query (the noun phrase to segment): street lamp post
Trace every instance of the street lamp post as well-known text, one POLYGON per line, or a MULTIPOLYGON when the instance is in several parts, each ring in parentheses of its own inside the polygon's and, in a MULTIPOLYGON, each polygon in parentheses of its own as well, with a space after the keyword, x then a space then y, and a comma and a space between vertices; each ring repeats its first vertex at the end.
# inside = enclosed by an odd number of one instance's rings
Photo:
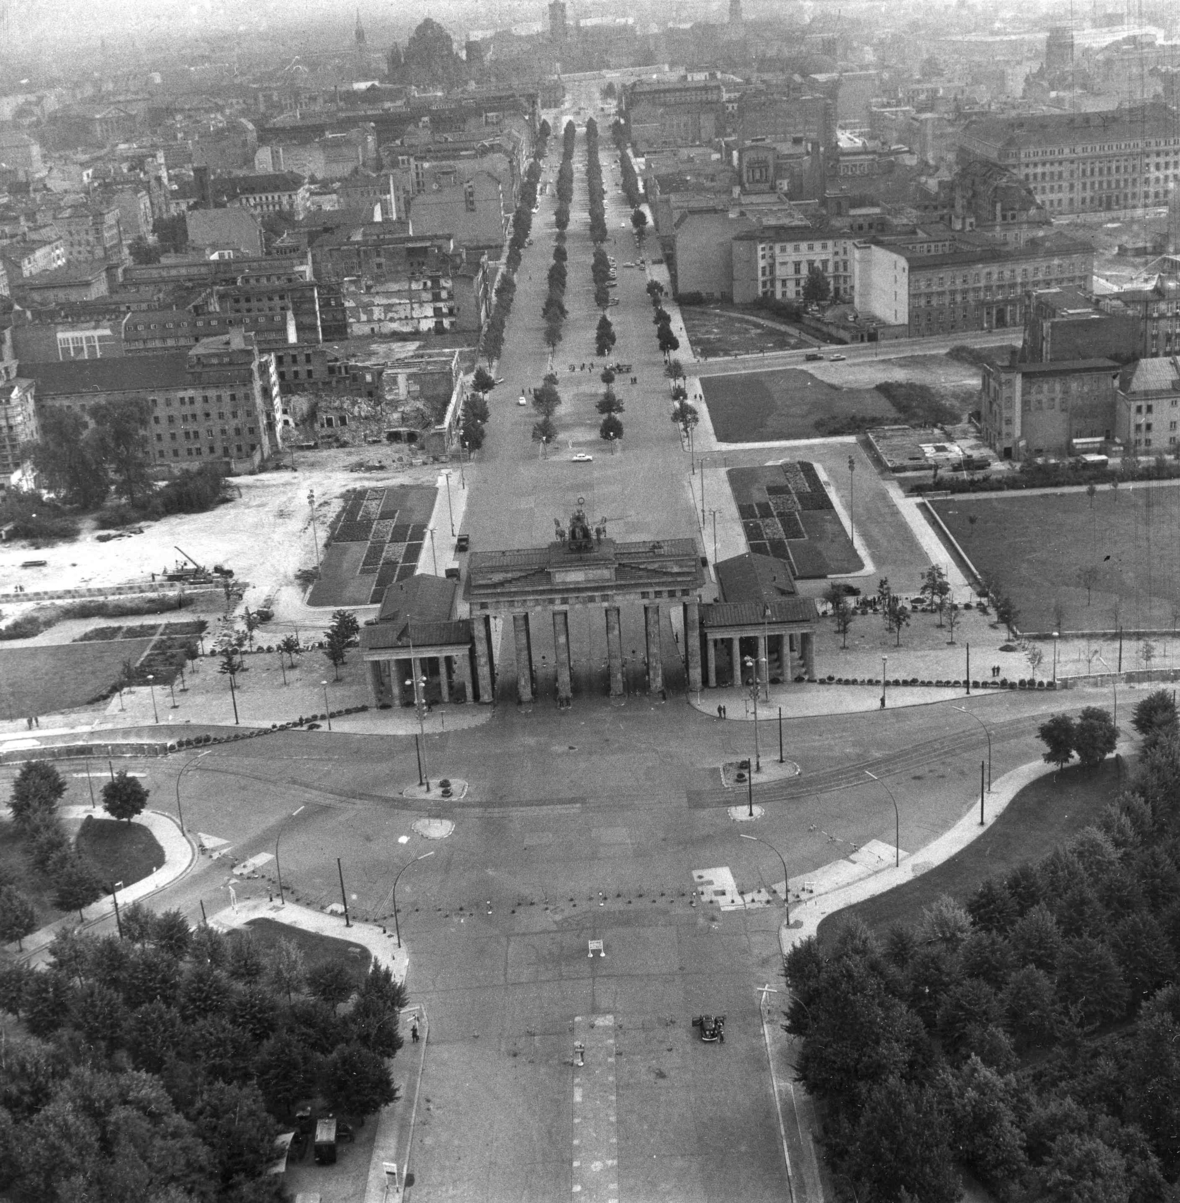
POLYGON ((854 457, 849 456, 848 461, 848 467, 850 475, 850 504, 849 508, 850 522, 850 536, 855 551, 855 542, 854 485, 855 461, 854 457))
POLYGON ((783 893, 786 921, 789 927, 790 922, 789 899, 789 877, 785 860, 777 848, 764 839, 760 837, 740 833, 742 838, 763 844, 772 850, 778 856, 784 872, 784 889, 783 893))
POLYGON ((119 938, 122 939, 123 933, 117 895, 118 889, 124 886, 123 881, 119 881, 112 884, 112 897, 117 928, 119 938))
POLYGON ((192 757, 183 765, 177 776, 175 787, 175 792, 179 823, 183 835, 186 831, 181 804, 180 784, 183 777, 188 770, 193 767, 200 758, 210 753, 211 749, 207 749, 192 757))
POLYGON ((1058 647, 1059 631, 1053 630, 1053 660, 1052 679, 1054 686, 1056 685, 1057 675, 1058 647))
POLYGON ((979 716, 961 706, 953 706, 952 708, 974 719, 982 727, 987 738, 988 753, 987 768, 987 790, 990 794, 992 787, 992 745, 990 735, 990 730, 979 716))
POLYGON ((882 663, 880 708, 884 709, 886 706, 886 676, 887 656, 881 656, 882 663))
POLYGON ((433 527, 429 527, 428 532, 430 537, 430 541, 432 556, 433 574, 437 577, 437 560, 435 538, 435 531, 433 527))
POLYGON ((716 508, 709 511, 712 517, 713 547, 713 559, 715 565, 718 559, 717 542, 717 515, 719 511, 716 508))
MULTIPOLYGON (((421 773, 427 794, 431 792, 430 778, 426 757, 424 715, 425 709, 424 689, 428 678, 424 675, 420 677, 413 676, 404 683, 413 688, 415 706, 419 721, 421 737, 420 752, 422 763, 421 773)), ((415 663, 412 658, 411 664, 415 663)))
POLYGON ((325 718, 327 722, 327 727, 330 732, 332 730, 329 701, 327 693, 327 682, 324 678, 321 683, 325 705, 325 718))
POLYGON ((153 708, 154 720, 157 725, 159 721, 158 712, 154 691, 154 674, 148 674, 147 678, 151 695, 153 708))
POLYGON ((307 498, 310 510, 311 523, 313 535, 313 543, 315 551, 315 563, 318 568, 319 561, 318 534, 315 511, 315 495, 313 489, 309 489, 307 498))
POLYGON ((392 909, 395 922, 395 931, 398 949, 401 949, 400 930, 396 901, 396 888, 402 874, 412 865, 422 860, 434 855, 434 850, 418 857, 404 865, 395 877, 391 892, 392 909))
POLYGON ((459 458, 461 481, 461 487, 466 490, 465 479, 465 474, 464 459, 467 446, 466 440, 461 440, 460 445, 460 460, 459 458))
POLYGON ((895 867, 899 867, 900 859, 900 838, 899 831, 900 825, 898 805, 892 791, 885 781, 868 770, 864 770, 866 775, 885 789, 893 804, 895 812, 895 867))
POLYGON ((281 863, 279 853, 282 830, 281 826, 276 836, 275 847, 276 872, 278 889, 280 896, 280 905, 285 906, 285 900, 281 874, 281 863))
POLYGON ((235 721, 235 725, 239 725, 240 720, 236 703, 235 674, 232 670, 228 673, 231 693, 231 699, 235 721))
POLYGON ((445 480, 448 505, 448 513, 450 525, 451 538, 455 537, 455 530, 453 518, 453 512, 450 488, 450 481, 451 473, 446 470, 443 474, 445 480))
POLYGON ((768 625, 771 614, 769 603, 764 603, 763 624, 763 638, 761 650, 762 654, 759 658, 762 672, 765 691, 765 700, 768 704, 770 700, 769 683, 769 644, 768 625))
POLYGON ((751 657, 746 657, 743 663, 751 668, 751 695, 753 700, 754 712, 755 772, 761 772, 758 721, 758 703, 759 685, 757 677, 757 661, 751 657))

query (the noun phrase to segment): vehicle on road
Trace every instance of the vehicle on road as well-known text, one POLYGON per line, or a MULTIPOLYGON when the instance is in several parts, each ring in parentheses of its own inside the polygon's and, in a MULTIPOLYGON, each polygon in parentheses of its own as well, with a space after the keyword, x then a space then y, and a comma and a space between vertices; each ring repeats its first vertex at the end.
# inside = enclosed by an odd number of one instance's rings
POLYGON ((725 1016, 702 1015, 693 1018, 692 1026, 699 1029, 700 1037, 703 1042, 724 1042, 724 1032, 725 1016))
POLYGON ((337 1157, 337 1120, 333 1117, 328 1117, 317 1120, 314 1141, 314 1160, 316 1164, 324 1165, 335 1164, 337 1157))
POLYGON ((570 458, 571 462, 592 462, 593 456, 584 452, 580 452, 573 454, 570 458))
POLYGON ((846 356, 842 354, 835 354, 828 357, 830 361, 835 362, 842 361, 846 360, 846 356))
POLYGON ((822 360, 823 356, 819 353, 809 353, 805 354, 805 361, 817 361, 822 360))
POLYGON ((518 406, 527 406, 527 399, 525 395, 521 394, 518 398, 517 402, 518 406))

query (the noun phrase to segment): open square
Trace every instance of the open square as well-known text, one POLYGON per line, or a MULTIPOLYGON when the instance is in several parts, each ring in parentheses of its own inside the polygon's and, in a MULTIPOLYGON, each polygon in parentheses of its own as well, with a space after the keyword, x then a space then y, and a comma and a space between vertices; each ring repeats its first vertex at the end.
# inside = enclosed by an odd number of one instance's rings
POLYGON ((701 378, 701 385, 715 434, 720 442, 768 442, 819 437, 824 434, 828 423, 855 416, 872 418, 883 425, 897 420, 896 410, 883 395, 871 387, 844 388, 830 384, 803 370, 784 369, 776 371, 701 378), (826 422, 823 429, 816 424, 821 418, 826 422))
POLYGON ((1180 548, 1174 536, 1180 516, 1180 490, 1171 482, 1150 482, 1114 489, 1103 487, 1091 499, 1083 489, 1031 496, 1020 491, 995 497, 959 496, 930 503, 980 573, 993 574, 1016 603, 1019 630, 1043 633, 1055 631, 1173 630, 1180 615, 1180 548), (1087 591, 1085 573, 1093 574, 1087 591))

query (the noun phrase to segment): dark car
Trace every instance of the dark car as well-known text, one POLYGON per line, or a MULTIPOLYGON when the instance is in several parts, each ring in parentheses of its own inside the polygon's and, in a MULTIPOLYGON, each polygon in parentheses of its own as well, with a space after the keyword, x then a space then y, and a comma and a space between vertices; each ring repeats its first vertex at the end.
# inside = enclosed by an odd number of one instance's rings
POLYGON ((823 356, 818 353, 809 353, 805 354, 805 361, 817 361, 822 360, 823 356))
POLYGON ((724 1032, 725 1016, 702 1015, 693 1018, 692 1025, 700 1030, 700 1037, 703 1042, 724 1042, 724 1032))

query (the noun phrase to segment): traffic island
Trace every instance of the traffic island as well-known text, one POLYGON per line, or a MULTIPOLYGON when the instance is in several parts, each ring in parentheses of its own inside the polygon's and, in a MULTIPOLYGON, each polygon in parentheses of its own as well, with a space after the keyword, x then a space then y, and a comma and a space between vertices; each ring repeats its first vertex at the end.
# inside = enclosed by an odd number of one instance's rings
POLYGON ((415 785, 403 789, 401 796, 407 799, 432 802, 444 802, 459 801, 465 798, 468 790, 468 784, 466 780, 450 778, 439 778, 427 784, 415 785))
MULTIPOLYGON (((753 772, 753 782, 755 786, 766 782, 799 776, 801 769, 797 763, 787 760, 780 762, 776 759, 762 759, 761 767, 753 772)), ((750 760, 745 759, 725 762, 720 766, 723 787, 728 788, 746 787, 750 760)))

